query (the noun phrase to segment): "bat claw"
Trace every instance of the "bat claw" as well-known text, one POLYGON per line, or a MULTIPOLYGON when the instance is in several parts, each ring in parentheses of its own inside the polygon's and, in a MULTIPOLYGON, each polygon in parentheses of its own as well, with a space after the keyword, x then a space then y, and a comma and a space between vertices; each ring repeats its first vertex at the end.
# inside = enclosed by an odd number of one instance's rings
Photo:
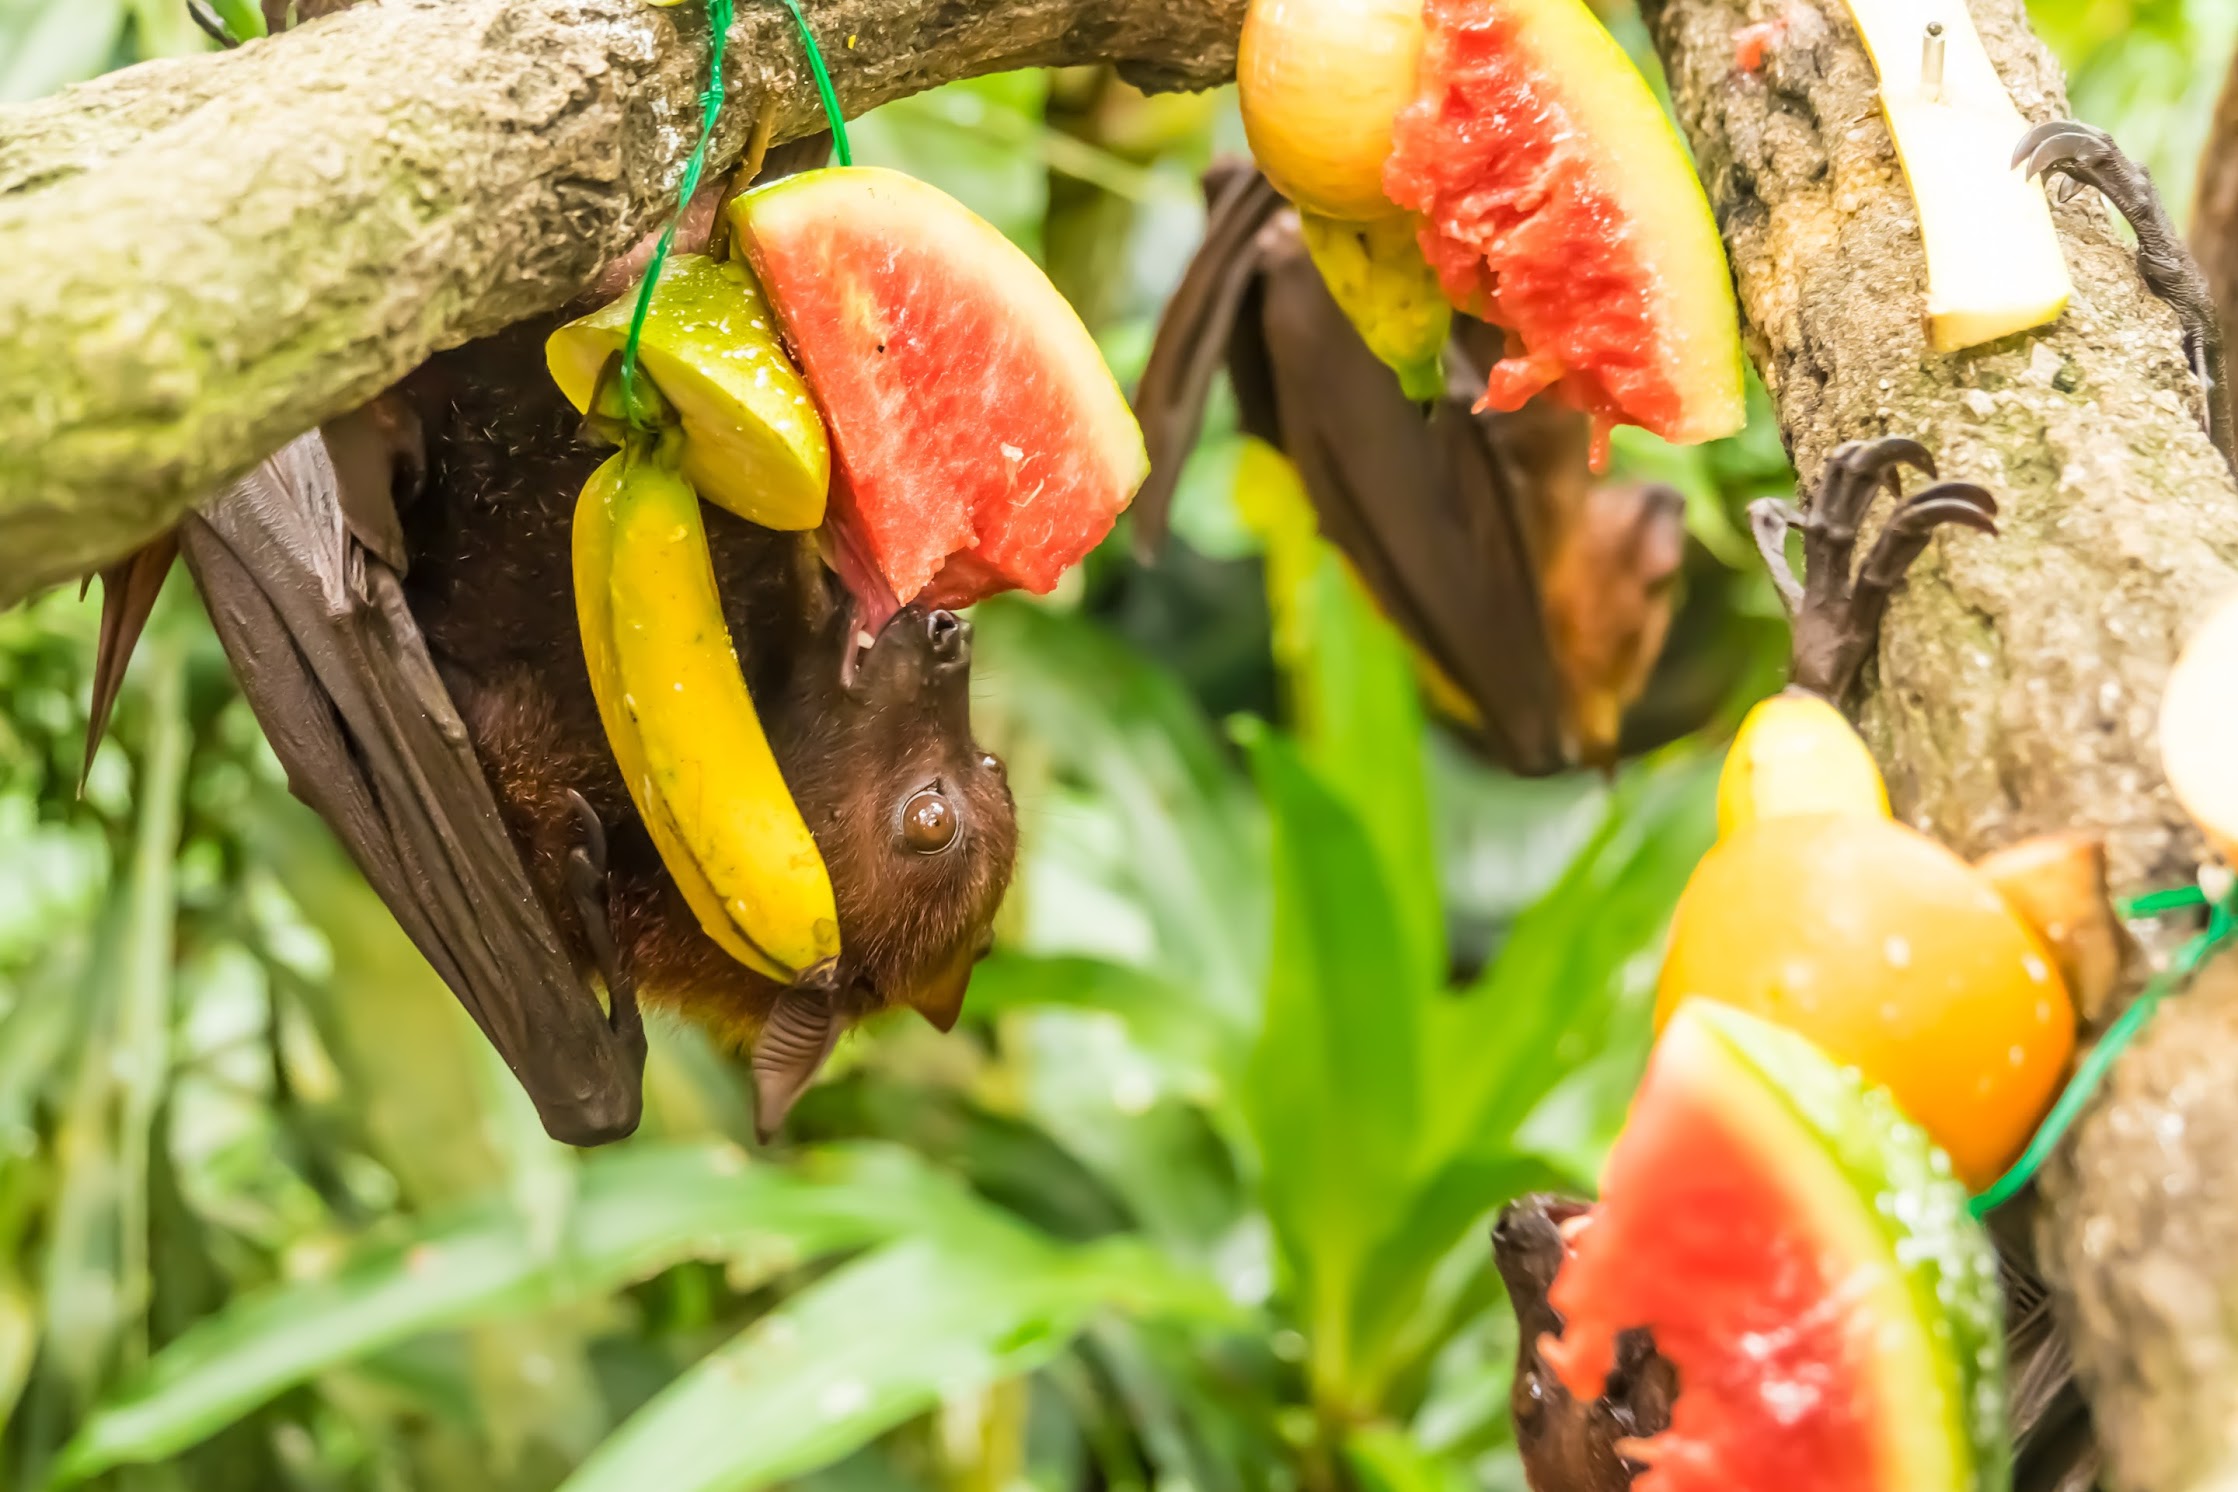
MULTIPOLYGON (((1932 477, 1938 470, 1931 454, 1919 442, 1902 437, 1841 446, 1829 457, 1818 496, 1804 521, 1806 579, 1799 604, 1791 606, 1794 635, 1793 682, 1839 704, 1877 642, 1888 600, 1938 528, 1950 524, 1995 536, 1998 504, 1988 489, 1963 481, 1939 482, 1903 500, 1899 470, 1908 466, 1932 477), (1851 570, 1860 522, 1882 484, 1900 500, 1862 564, 1851 570)), ((1760 548, 1770 558, 1767 542, 1775 536, 1784 562, 1785 522, 1767 501, 1750 508, 1760 548)))
POLYGON ((2206 279, 2167 212, 2148 170, 2125 154, 2107 132, 2072 120, 2059 120, 2032 128, 2017 145, 2012 161, 2032 178, 2064 177, 2054 195, 2065 204, 2085 185, 2098 191, 2123 217, 2137 237, 2137 267, 2149 290, 2172 309, 2182 330, 2186 359, 2205 393, 2207 433, 2234 473, 2238 476, 2238 442, 2234 442, 2220 323, 2206 279))
POLYGON ((1795 578, 1788 559, 1786 546, 1789 533, 1803 522, 1800 511, 1790 502, 1776 498, 1763 498, 1750 503, 1747 510, 1752 537, 1777 595, 1792 624, 1804 603, 1804 588, 1795 578))
POLYGON ((633 977, 624 969, 612 925, 607 886, 607 835, 602 819, 580 792, 570 788, 567 793, 582 838, 567 853, 567 878, 570 892, 609 998, 609 1027, 642 1060, 645 1040, 633 977))

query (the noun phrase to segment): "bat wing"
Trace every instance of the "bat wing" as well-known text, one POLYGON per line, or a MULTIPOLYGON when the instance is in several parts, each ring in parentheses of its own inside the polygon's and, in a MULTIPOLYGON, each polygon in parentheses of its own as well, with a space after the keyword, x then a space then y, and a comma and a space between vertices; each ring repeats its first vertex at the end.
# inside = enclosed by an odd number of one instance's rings
POLYGON ((1205 239, 1163 312, 1133 402, 1150 457, 1150 474, 1130 508, 1137 552, 1150 556, 1162 548, 1180 472, 1201 431, 1212 383, 1230 351, 1259 268, 1258 233, 1284 207, 1281 197, 1256 169, 1242 163, 1218 163, 1204 180, 1210 206, 1205 239))
POLYGON ((1433 403, 1427 418, 1351 327, 1293 233, 1279 253, 1264 237, 1262 335, 1277 420, 1286 452, 1297 466, 1324 534, 1344 552, 1391 621, 1477 706, 1480 742, 1490 756, 1520 775, 1546 775, 1572 763, 1561 681, 1551 650, 1521 487, 1490 422, 1470 412, 1481 381, 1457 365, 1447 396, 1433 403))
POLYGON ((553 1137, 575 1144, 597 1144, 632 1132, 641 1111, 643 1043, 616 1033, 539 900, 452 701, 441 682, 391 566, 354 535, 388 532, 355 492, 347 501, 324 435, 314 431, 291 443, 181 525, 181 545, 241 685, 298 795, 332 826, 384 902, 515 1073, 553 1137))

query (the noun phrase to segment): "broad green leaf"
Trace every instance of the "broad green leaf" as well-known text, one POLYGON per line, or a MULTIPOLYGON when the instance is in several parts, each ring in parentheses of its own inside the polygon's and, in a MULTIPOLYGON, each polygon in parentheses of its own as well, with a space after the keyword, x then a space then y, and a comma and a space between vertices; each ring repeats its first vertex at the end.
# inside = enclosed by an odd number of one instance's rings
POLYGON ((1406 1432, 1389 1425, 1375 1425, 1353 1432, 1344 1443, 1345 1458, 1355 1474, 1360 1492, 1476 1492, 1476 1483, 1465 1467, 1448 1461, 1421 1447, 1406 1432))
MULTIPOLYGON (((1202 997, 1208 1018, 1248 1031, 1255 1021, 1263 975, 1267 909, 1262 822, 1251 793, 1194 703, 1171 677, 1084 620, 1006 596, 977 607, 975 726, 1008 757, 1020 800, 1026 854, 1015 899, 1033 924, 1038 849, 1069 822, 1086 817, 1110 837, 1102 863, 1080 869, 1102 880, 1112 913, 1146 916, 1148 947, 1139 959, 1202 997)), ((1026 945, 1034 952, 1081 952, 1080 941, 1072 935, 1055 943, 1031 936, 1026 945)))
POLYGON ((899 1151, 831 1152, 805 1174, 752 1163, 733 1146, 637 1146, 590 1156, 561 1253, 539 1256, 522 1217, 506 1198, 494 1198, 397 1243, 366 1249, 330 1278, 290 1284, 241 1297, 160 1352, 146 1373, 107 1400, 89 1417, 61 1459, 65 1484, 122 1464, 170 1457, 311 1375, 427 1332, 578 1300, 643 1279, 690 1257, 732 1259, 764 1272, 906 1232, 977 1237, 984 1206, 899 1151))
MULTIPOLYGON (((1698 860, 1714 840, 1714 796, 1719 757, 1695 747, 1680 747, 1632 768, 1612 797, 1604 823, 1555 886, 1521 919, 1497 960, 1473 988, 1432 1008, 1425 1030, 1425 1090, 1433 1096, 1432 1154, 1452 1155, 1505 1144, 1562 1077, 1600 1049, 1630 975, 1651 977, 1672 908, 1698 860)), ((1648 1011, 1639 1008, 1630 1017, 1644 1024, 1648 1011)))
POLYGON ((47 0, 27 6, 17 5, 0 12, 0 67, 0 104, 38 98, 104 71, 116 51, 124 22, 124 0, 47 0))
POLYGON ((989 1218, 987 1226, 950 1238, 918 1237, 888 1245, 818 1281, 674 1382, 621 1428, 564 1484, 563 1492, 748 1492, 834 1461, 864 1442, 943 1400, 1034 1369, 1062 1349, 1094 1313, 1106 1308, 1221 1319, 1228 1308, 1201 1278, 1178 1274, 1155 1255, 1129 1243, 1066 1249, 989 1218))
POLYGON ((1437 859, 1430 826, 1422 708, 1410 648, 1381 613, 1338 550, 1321 538, 1309 498, 1293 465, 1265 443, 1248 439, 1236 462, 1236 506, 1265 544, 1266 581, 1277 658, 1288 690, 1287 707, 1305 760, 1351 809, 1370 834, 1410 948, 1417 980, 1427 984, 1441 977, 1446 964, 1443 905, 1436 879, 1437 859))
POLYGON ((1265 1019, 1251 1074, 1250 1110, 1260 1150, 1265 1207, 1296 1279, 1317 1393, 1349 1406, 1355 1370, 1352 1330, 1357 1283, 1385 1231, 1408 1204, 1419 1145, 1420 1017, 1428 992, 1410 977, 1408 946, 1367 832, 1337 793, 1306 765, 1298 748, 1257 721, 1238 723, 1273 823, 1275 894, 1274 940, 1265 1019))

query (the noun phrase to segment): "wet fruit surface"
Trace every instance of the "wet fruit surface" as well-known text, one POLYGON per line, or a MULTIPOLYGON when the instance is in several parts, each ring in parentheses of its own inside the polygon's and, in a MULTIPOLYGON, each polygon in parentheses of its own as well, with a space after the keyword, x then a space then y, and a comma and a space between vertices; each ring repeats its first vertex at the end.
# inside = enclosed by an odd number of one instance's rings
POLYGON ((1719 1000, 1794 1029, 1889 1090, 1949 1154, 1963 1180, 1984 1187, 2017 1155, 2055 1094, 2074 1048, 2074 1011, 2052 956, 1989 883, 1939 844, 1890 820, 1850 815, 1800 815, 1762 819, 1722 841, 1703 859, 1677 906, 1658 996, 1658 1022, 1694 995, 1719 1000))
POLYGON ((1399 115, 1384 184, 1393 201, 1425 215, 1421 246, 1453 301, 1512 330, 1510 355, 1491 371, 1486 397, 1494 408, 1513 409, 1550 386, 1605 427, 1628 421, 1680 442, 1728 435, 1742 423, 1741 356, 1729 270, 1700 184, 1666 117, 1623 51, 1579 0, 1429 0, 1424 12, 1429 28, 1414 102, 1399 115))

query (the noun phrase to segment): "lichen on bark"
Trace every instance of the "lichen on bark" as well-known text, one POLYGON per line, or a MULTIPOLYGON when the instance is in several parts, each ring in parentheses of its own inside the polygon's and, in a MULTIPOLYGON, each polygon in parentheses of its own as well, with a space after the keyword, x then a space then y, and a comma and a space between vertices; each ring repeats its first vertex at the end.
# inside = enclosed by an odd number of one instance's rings
MULTIPOLYGON (((435 351, 561 304, 659 219, 692 143, 708 48, 700 7, 655 8, 638 0, 383 0, 220 55, 134 66, 39 103, 0 108, 0 430, 0 607, 130 550, 215 486, 306 428, 362 402, 435 351)), ((1242 0, 822 0, 808 9, 848 113, 953 79, 1024 65, 1114 62, 1145 83, 1204 86, 1231 75, 1242 0)), ((821 116, 801 47, 782 6, 739 6, 712 166, 727 167, 771 98, 778 140, 816 130, 821 116)))
MULTIPOLYGON (((1925 269, 1912 202, 1876 99, 1876 78, 1844 6, 1826 0, 1642 0, 1731 255, 1753 356, 1775 400, 1787 445, 1807 483, 1839 441, 1902 433, 1925 441, 1947 477, 1980 481, 2000 497, 2002 537, 1940 536, 1891 610, 1863 698, 1863 718, 1902 816, 1968 855, 2044 830, 2077 827, 2104 833, 2116 882, 2127 892, 2188 880, 2201 847, 2157 770, 2155 715, 2165 675, 2193 619, 2238 581, 2238 492, 2202 430, 2200 392, 2184 366, 2173 316, 2149 295, 2095 193, 2057 210, 2076 295, 2057 325, 1951 357, 1929 351, 1924 326, 1925 269), (1739 67, 1735 33, 1762 22, 1776 29, 1760 71, 1739 67)), ((2238 1148, 2238 1090, 2226 1075, 2238 1048, 2238 980, 2210 981, 2166 1006, 2046 1179, 2039 1251, 2063 1291, 2064 1314, 2117 1486, 2165 1492, 2205 1485, 2238 1425, 2238 1183, 2213 1184, 2238 1148)), ((2032 123, 2067 112, 2060 71, 2028 29, 2021 0, 1971 0, 1974 20, 2011 93, 2032 123)))

